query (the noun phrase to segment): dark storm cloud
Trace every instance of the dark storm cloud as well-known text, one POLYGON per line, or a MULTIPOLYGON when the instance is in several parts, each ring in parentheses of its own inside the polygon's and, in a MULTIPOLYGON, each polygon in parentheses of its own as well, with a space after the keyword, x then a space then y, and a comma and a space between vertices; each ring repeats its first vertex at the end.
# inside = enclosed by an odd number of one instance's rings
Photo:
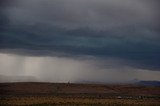
POLYGON ((144 68, 159 69, 160 49, 160 47, 159 40, 153 39, 146 39, 138 37, 136 41, 135 38, 129 38, 105 36, 84 36, 83 33, 93 33, 91 32, 83 32, 81 36, 80 37, 80 33, 76 33, 74 31, 74 35, 70 34, 70 31, 68 35, 66 31, 66 33, 61 31, 59 32, 56 30, 52 32, 56 34, 54 36, 50 35, 46 35, 44 36, 41 32, 40 34, 32 33, 26 33, 25 35, 23 29, 21 33, 20 31, 10 34, 10 33, 1 36, 1 43, 0 47, 4 49, 22 49, 33 50, 32 52, 28 52, 29 54, 36 55, 52 55, 52 52, 57 52, 70 54, 70 56, 81 55, 89 55, 97 57, 115 57, 124 59, 128 60, 128 59, 133 61, 135 62, 131 65, 135 65, 139 64, 139 68, 140 67, 144 68), (75 34, 79 35, 75 37, 75 34))
POLYGON ((100 1, 94 0, 80 0, 82 1, 76 0, 60 0, 62 1, 56 0, 45 0, 47 1, 42 0, 36 1, 38 0, 32 0, 27 1, 23 0, 15 0, 15 2, 10 3, 10 8, 6 9, 5 11, 8 16, 9 17, 11 22, 15 24, 29 25, 33 25, 37 23, 45 23, 62 27, 69 29, 74 29, 84 27, 90 27, 88 28, 103 30, 117 28, 126 27, 134 25, 136 26, 140 24, 141 25, 149 26, 157 24, 158 20, 159 13, 157 3, 159 3, 155 0, 154 1, 146 0, 113 0, 98 0, 100 1))
MULTIPOLYGON (((0 3, 1 8, 0 15, 0 32, 1 30, 0 39, 0 44, 1 52, 4 52, 4 49, 11 49, 8 51, 12 52, 12 49, 24 49, 33 52, 27 52, 31 55, 43 55, 41 56, 50 55, 55 55, 53 52, 61 53, 66 55, 75 56, 79 55, 83 57, 85 55, 93 56, 99 58, 106 58, 110 57, 119 58, 123 59, 127 61, 131 61, 129 64, 134 67, 137 67, 155 70, 160 70, 160 38, 160 34, 159 27, 160 29, 159 18, 160 14, 158 4, 160 4, 158 0, 101 0, 34 0, 15 0, 11 2, 2 0, 0 3)), ((28 53, 24 53, 25 55, 28 53)))

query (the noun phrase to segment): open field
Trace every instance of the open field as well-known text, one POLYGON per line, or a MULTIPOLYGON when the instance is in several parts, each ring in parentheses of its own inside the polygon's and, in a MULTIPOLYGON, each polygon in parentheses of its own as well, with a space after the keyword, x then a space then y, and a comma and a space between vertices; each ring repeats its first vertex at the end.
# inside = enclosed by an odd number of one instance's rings
POLYGON ((59 83, 31 83, 27 82, 29 83, 1 83, 0 86, 0 106, 160 106, 160 87, 149 87, 134 85, 109 85, 87 84, 81 84, 59 83))

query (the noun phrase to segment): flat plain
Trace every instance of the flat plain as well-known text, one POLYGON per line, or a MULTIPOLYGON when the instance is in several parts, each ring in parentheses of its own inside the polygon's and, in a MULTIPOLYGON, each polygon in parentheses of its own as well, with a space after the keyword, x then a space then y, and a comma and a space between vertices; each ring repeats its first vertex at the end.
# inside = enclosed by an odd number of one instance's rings
POLYGON ((22 83, 0 83, 0 106, 160 106, 160 87, 143 86, 130 84, 116 84, 118 85, 112 84, 84 84, 62 83, 44 83, 24 82, 22 83))

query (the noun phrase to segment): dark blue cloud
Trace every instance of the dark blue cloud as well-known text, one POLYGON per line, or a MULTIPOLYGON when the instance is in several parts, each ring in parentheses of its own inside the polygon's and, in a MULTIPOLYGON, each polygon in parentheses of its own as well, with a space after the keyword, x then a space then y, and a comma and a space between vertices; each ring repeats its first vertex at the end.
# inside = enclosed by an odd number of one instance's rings
MULTIPOLYGON (((32 10, 23 4, 22 7, 12 5, 10 9, 9 2, 2 2, 3 0, 0 2, 1 6, 0 15, 0 50, 9 49, 11 50, 16 49, 33 50, 33 52, 28 54, 29 55, 37 55, 37 54, 42 56, 47 55, 52 55, 52 52, 67 54, 71 56, 82 56, 86 55, 93 56, 99 58, 106 58, 110 57, 119 58, 130 61, 130 65, 136 67, 149 69, 156 70, 160 70, 160 30, 159 32, 160 25, 156 19, 159 15, 157 12, 157 6, 154 10, 155 12, 153 20, 150 15, 153 15, 153 11, 149 11, 142 16, 137 17, 135 16, 138 11, 134 12, 130 7, 130 11, 125 10, 128 6, 123 9, 121 6, 117 9, 111 13, 113 9, 109 5, 107 9, 105 5, 103 5, 103 9, 99 7, 103 4, 99 4, 96 7, 95 4, 86 4, 92 7, 92 8, 87 9, 91 15, 85 17, 85 13, 78 10, 74 11, 73 17, 69 17, 64 13, 59 13, 59 11, 63 12, 63 9, 55 10, 53 5, 53 15, 51 10, 49 13, 43 13, 45 12, 51 9, 51 7, 48 9, 44 9, 41 14, 40 8, 42 8, 41 5, 33 5, 31 9, 35 9, 35 6, 37 6, 36 10, 32 10), (134 17, 139 19, 137 20, 127 15, 125 17, 121 15, 125 13, 129 14, 130 12, 135 13, 134 17), (22 9, 22 12, 26 12, 28 19, 26 18, 24 13, 20 13, 22 9), (85 20, 85 18, 89 18, 89 17, 93 19, 89 20, 85 20), (75 28, 69 27, 73 25, 77 26, 75 28), (121 26, 116 27, 116 22, 121 26), (14 9, 13 13, 16 14, 12 14, 12 8, 14 9), (128 16, 128 19, 126 23, 124 19, 127 19, 128 16), (104 10, 109 11, 106 14, 104 10), (79 14, 75 15, 76 12, 79 12, 79 14), (103 25, 106 25, 106 27, 102 28, 103 25), (11 13, 7 13, 9 9, 11 13), (120 16, 118 12, 122 12, 120 16), (96 19, 94 19, 95 15, 97 15, 96 19), (111 19, 107 19, 108 15, 111 19), (141 18, 143 22, 139 22, 141 18), (93 27, 91 26, 93 21, 93 27), (65 23, 64 27, 62 23, 65 23), (111 25, 111 28, 107 28, 111 25), (145 18, 148 20, 143 20, 145 18), (119 8, 121 11, 118 11, 119 8), (57 16, 53 17, 57 14, 57 16), (90 17, 93 15, 94 17, 90 17), (84 16, 83 20, 82 16, 84 16), (151 17, 144 17, 149 16, 151 17), (119 16, 119 18, 116 17, 119 16), (36 18, 36 20, 33 19, 36 18), (106 24, 109 23, 109 25, 106 24)), ((61 5, 55 8, 61 8, 61 5)), ((115 7, 114 2, 110 4, 114 4, 115 7)), ((25 52, 24 55, 27 55, 25 52)))
MULTIPOLYGON (((111 32, 98 32, 91 30, 86 30, 82 29, 70 31, 60 28, 56 28, 56 27, 51 30, 47 26, 43 25, 39 25, 36 27, 14 27, 8 26, 6 30, 2 31, 1 30, 0 41, 0 48, 3 49, 19 49, 34 50, 34 52, 38 52, 39 55, 53 55, 50 53, 55 52, 57 52, 69 54, 72 56, 81 55, 81 56, 85 55, 89 55, 97 57, 104 57, 102 58, 112 57, 121 58, 127 60, 132 61, 132 65, 135 66, 142 68, 148 68, 157 70, 160 69, 160 47, 159 38, 147 38, 139 35, 139 37, 136 32, 134 37, 134 33, 131 33, 131 34, 133 36, 116 36, 111 32), (45 51, 46 53, 43 52, 45 51)), ((124 32, 120 33, 120 32, 117 34, 124 34, 124 32)), ((33 55, 37 53, 32 53, 34 54, 30 54, 28 55, 33 55)), ((130 34, 130 32, 125 32, 129 34, 130 34)))

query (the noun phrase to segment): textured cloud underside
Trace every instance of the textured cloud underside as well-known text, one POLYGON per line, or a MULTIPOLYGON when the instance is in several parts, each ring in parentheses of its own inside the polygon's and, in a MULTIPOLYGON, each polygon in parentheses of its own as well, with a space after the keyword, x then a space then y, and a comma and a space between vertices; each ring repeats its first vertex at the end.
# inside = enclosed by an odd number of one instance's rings
MULTIPOLYGON (((155 71, 159 72, 160 68, 160 25, 159 21, 160 17, 159 9, 160 0, 11 0, 0 0, 0 53, 8 55, 9 54, 15 54, 14 57, 20 56, 28 58, 41 58, 48 57, 58 60, 54 62, 49 59, 45 61, 51 61, 47 64, 58 63, 60 57, 65 61, 69 59, 77 61, 79 65, 73 69, 78 71, 87 70, 93 70, 93 73, 98 73, 98 71, 94 71, 91 67, 94 59, 98 61, 93 64, 96 64, 94 68, 98 70, 102 70, 108 72, 114 73, 114 70, 122 69, 123 70, 133 70, 131 72, 142 72, 136 70, 142 70, 147 73, 149 70, 153 73, 155 71), (88 60, 86 64, 88 68, 79 70, 79 67, 82 67, 82 61, 88 60), (130 67, 126 69, 122 67, 130 67)), ((28 70, 23 66, 26 65, 25 60, 22 60, 23 65, 17 66, 17 62, 15 58, 12 64, 8 65, 11 67, 23 67, 22 70, 28 70)), ((4 67, 0 69, 0 75, 3 71, 8 70, 8 74, 10 69, 4 67)), ((47 72, 50 73, 50 69, 55 68, 51 67, 47 72)), ((58 70, 64 71, 66 69, 64 68, 58 70)), ((40 67, 43 64, 45 64, 41 62, 40 67)), ((69 61, 69 62, 74 63, 73 61, 69 61)), ((34 67, 32 66, 25 66, 28 67, 34 67)), ((61 60, 60 63, 64 64, 63 63, 61 60)), ((137 76, 138 74, 134 75, 137 76)))

